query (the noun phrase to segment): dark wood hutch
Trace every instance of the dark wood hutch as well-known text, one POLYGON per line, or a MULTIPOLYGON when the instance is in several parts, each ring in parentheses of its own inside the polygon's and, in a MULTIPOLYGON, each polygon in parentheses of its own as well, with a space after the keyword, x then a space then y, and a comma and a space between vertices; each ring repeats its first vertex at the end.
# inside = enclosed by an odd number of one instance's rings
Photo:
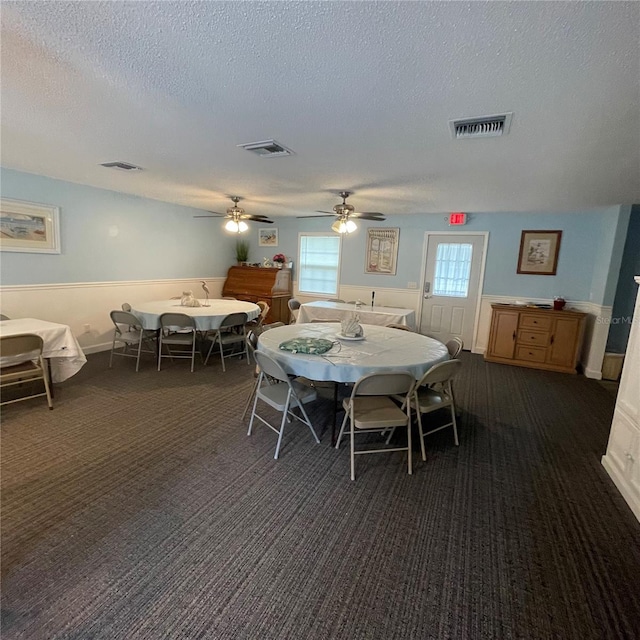
POLYGON ((291 269, 244 266, 232 266, 229 270, 222 292, 222 296, 231 296, 241 300, 256 303, 261 300, 269 304, 270 310, 265 323, 278 322, 288 323, 289 315, 288 302, 292 296, 292 286, 291 269))

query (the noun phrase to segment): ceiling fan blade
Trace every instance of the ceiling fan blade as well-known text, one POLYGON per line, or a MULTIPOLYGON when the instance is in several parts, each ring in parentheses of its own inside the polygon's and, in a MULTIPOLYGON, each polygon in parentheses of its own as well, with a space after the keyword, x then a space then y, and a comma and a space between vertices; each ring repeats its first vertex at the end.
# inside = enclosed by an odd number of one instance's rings
POLYGON ((255 221, 262 223, 272 224, 274 222, 266 217, 262 217, 250 215, 244 215, 240 217, 243 219, 255 221))
POLYGON ((216 218, 220 216, 210 215, 194 215, 193 218, 216 218))
POLYGON ((372 220, 377 221, 382 221, 386 220, 385 216, 381 214, 377 213, 372 213, 363 212, 359 213, 355 213, 351 214, 351 217, 356 217, 360 219, 372 220))
POLYGON ((240 214, 240 219, 252 219, 257 220, 264 219, 264 220, 268 219, 268 217, 264 215, 258 214, 242 214, 241 216, 240 214))
POLYGON ((325 213, 327 214, 319 215, 297 216, 295 217, 300 219, 311 218, 332 217, 336 215, 337 214, 333 214, 325 213))
POLYGON ((338 215, 334 212, 332 212, 326 211, 316 210, 317 213, 319 213, 333 215, 338 215))

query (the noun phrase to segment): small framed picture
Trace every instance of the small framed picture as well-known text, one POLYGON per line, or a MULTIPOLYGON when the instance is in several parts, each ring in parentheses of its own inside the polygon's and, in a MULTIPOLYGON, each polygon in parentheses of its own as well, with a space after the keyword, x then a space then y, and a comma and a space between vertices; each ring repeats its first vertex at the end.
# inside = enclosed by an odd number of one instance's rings
POLYGON ((517 274, 548 275, 556 275, 562 232, 561 230, 522 230, 517 270, 517 274))
POLYGON ((10 252, 45 253, 60 254, 59 208, 48 205, 2 198, 0 202, 0 250, 10 252))
POLYGON ((278 228, 260 228, 258 231, 258 245, 260 246, 271 247, 278 246, 278 228))

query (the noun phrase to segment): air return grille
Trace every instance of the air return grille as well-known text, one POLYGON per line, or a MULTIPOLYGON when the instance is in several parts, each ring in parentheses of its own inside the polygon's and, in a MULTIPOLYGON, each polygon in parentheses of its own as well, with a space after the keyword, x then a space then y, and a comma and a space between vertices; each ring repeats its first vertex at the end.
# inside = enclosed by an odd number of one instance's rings
POLYGON ((511 121, 512 113, 494 115, 453 120, 449 121, 453 138, 458 139, 492 137, 506 135, 509 131, 511 121))

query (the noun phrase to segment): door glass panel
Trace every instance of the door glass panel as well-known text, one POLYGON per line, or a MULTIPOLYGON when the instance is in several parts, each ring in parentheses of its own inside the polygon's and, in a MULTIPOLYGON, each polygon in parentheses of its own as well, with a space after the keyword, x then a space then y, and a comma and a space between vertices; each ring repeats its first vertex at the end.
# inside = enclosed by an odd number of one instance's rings
POLYGON ((471 271, 471 264, 473 249, 472 244, 450 243, 439 243, 437 249, 433 290, 433 295, 449 297, 467 298, 471 271))

